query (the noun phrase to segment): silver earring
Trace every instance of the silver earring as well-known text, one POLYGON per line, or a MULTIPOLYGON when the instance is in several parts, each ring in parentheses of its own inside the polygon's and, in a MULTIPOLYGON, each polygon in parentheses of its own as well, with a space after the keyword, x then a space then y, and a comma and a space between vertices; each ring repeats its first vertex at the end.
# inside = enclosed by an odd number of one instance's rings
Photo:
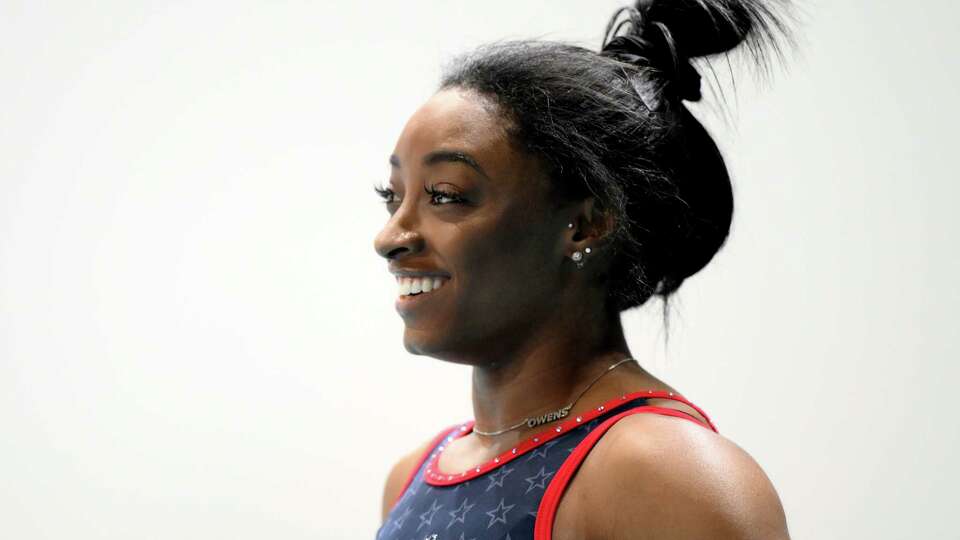
MULTIPOLYGON (((572 259, 576 264, 578 269, 584 266, 583 256, 584 258, 584 253, 580 251, 576 251, 570 255, 572 259)), ((584 250, 586 254, 590 254, 592 250, 590 247, 586 247, 584 250)), ((567 226, 568 230, 574 228, 574 225, 571 221, 567 226)))
POLYGON ((572 260, 577 264, 577 268, 582 268, 584 264, 583 259, 583 253, 579 251, 574 251, 571 256, 572 260))

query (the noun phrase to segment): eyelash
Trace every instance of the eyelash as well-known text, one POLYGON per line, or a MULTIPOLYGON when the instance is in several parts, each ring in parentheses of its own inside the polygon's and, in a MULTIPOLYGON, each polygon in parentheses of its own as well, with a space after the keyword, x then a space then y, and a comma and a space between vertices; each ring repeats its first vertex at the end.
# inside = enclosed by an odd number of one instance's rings
MULTIPOLYGON (((443 190, 431 185, 424 185, 424 191, 431 196, 431 204, 438 206, 442 204, 463 204, 467 201, 455 193, 443 190), (444 197, 451 200, 447 203, 440 203, 434 202, 436 197, 444 197)), ((375 186, 373 190, 383 199, 382 203, 391 204, 396 196, 395 191, 391 188, 380 186, 375 186)))

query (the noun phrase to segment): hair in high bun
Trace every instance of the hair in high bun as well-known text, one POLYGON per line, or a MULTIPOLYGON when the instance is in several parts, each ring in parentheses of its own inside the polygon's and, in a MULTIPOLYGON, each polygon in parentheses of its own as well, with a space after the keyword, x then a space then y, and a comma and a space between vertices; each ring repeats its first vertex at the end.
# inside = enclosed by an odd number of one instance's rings
POLYGON ((657 294, 666 301, 688 277, 702 269, 722 246, 729 232, 733 209, 731 182, 723 158, 708 132, 681 102, 701 100, 700 75, 691 61, 744 47, 758 67, 767 67, 769 50, 781 56, 780 41, 791 36, 779 14, 791 6, 788 0, 641 0, 617 11, 609 22, 600 53, 582 47, 547 41, 509 41, 486 45, 452 63, 442 76, 441 88, 460 87, 473 90, 493 101, 511 124, 511 135, 520 148, 540 158, 561 200, 575 200, 595 196, 596 208, 614 215, 616 228, 593 257, 610 259, 609 271, 597 277, 608 282, 608 309, 617 312, 638 306, 657 294))
MULTIPOLYGON (((743 44, 761 67, 766 64, 764 57, 768 48, 780 56, 779 37, 790 38, 790 32, 777 14, 790 4, 786 1, 732 0, 640 0, 633 6, 626 6, 616 11, 609 21, 600 54, 610 56, 650 71, 649 79, 661 79, 654 89, 656 94, 665 93, 667 97, 677 97, 690 101, 701 100, 700 74, 691 63, 691 59, 725 53, 743 44)), ((659 95, 645 96, 653 109, 659 104, 659 95)))

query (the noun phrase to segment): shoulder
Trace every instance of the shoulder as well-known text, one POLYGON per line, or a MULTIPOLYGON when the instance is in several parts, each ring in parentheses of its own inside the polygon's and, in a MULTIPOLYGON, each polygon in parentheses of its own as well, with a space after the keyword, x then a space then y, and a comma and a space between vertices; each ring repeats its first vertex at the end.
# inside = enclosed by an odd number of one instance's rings
POLYGON ((443 432, 426 441, 410 452, 400 457, 392 466, 386 480, 382 500, 382 517, 381 521, 385 520, 404 489, 411 476, 422 462, 426 454, 448 430, 444 430, 443 432))
POLYGON ((623 538, 772 540, 788 538, 785 516, 778 496, 771 482, 753 458, 737 445, 714 432, 691 422, 655 414, 634 414, 620 420, 601 438, 585 460, 578 474, 580 496, 580 509, 589 521, 590 537, 610 540, 623 538))

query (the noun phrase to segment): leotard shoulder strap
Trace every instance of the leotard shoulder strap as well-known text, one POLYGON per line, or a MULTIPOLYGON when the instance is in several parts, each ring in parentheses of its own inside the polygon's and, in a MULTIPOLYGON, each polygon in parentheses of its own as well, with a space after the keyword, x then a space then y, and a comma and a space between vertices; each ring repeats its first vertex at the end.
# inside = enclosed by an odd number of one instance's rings
POLYGON ((690 414, 676 409, 646 405, 627 410, 609 418, 595 428, 574 449, 561 466, 542 497, 537 513, 533 540, 551 540, 553 524, 560 500, 573 477, 589 453, 604 434, 619 421, 626 417, 636 414, 657 414, 686 419, 714 432, 719 432, 704 411, 684 398, 674 393, 651 391, 650 398, 672 399, 686 404, 702 415, 706 423, 690 414))

